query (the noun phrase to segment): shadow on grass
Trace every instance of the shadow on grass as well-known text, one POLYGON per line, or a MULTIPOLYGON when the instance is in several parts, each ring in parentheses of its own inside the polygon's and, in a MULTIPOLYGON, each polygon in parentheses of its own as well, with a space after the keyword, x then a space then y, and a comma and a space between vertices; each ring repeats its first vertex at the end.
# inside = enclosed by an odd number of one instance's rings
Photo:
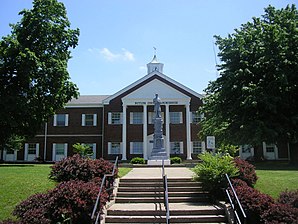
POLYGON ((0 164, 0 168, 3 167, 32 167, 36 165, 31 164, 0 164))
POLYGON ((287 161, 264 161, 260 162, 255 162, 251 163, 256 167, 256 170, 298 170, 298 165, 293 165, 291 164, 287 161))

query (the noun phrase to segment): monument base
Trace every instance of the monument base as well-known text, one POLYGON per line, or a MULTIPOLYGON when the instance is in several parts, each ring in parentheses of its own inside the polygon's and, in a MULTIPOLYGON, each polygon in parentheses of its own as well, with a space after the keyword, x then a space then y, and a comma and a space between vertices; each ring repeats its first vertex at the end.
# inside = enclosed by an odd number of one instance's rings
MULTIPOLYGON (((147 165, 150 166, 157 166, 157 165, 161 166, 162 164, 162 160, 160 159, 150 159, 147 161, 147 165)), ((171 163, 169 159, 165 159, 164 161, 164 165, 170 165, 171 163)))

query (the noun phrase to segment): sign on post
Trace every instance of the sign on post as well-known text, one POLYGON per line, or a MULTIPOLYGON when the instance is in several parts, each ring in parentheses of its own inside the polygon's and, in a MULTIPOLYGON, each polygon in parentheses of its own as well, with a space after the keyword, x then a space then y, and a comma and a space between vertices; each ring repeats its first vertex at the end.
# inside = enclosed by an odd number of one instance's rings
POLYGON ((215 136, 207 136, 207 149, 211 149, 214 150, 215 148, 215 136))

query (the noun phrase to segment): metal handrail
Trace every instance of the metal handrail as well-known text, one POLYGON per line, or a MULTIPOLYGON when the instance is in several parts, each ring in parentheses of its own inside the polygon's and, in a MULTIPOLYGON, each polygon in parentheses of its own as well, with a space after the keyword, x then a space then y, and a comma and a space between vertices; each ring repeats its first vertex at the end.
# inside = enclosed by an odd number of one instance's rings
POLYGON ((164 204, 166 211, 166 223, 169 224, 170 224, 170 216, 169 207, 168 190, 168 186, 167 175, 165 174, 164 161, 163 159, 162 162, 162 177, 163 181, 164 195, 164 204))
POLYGON ((239 224, 246 224, 247 222, 247 217, 241 204, 238 197, 236 192, 232 184, 228 175, 226 173, 225 175, 226 179, 228 182, 228 186, 226 190, 225 188, 225 192, 231 205, 233 212, 236 218, 236 222, 239 224), (231 196, 231 192, 232 190, 232 194, 231 196), (229 189, 230 187, 231 191, 229 189))
MULTIPOLYGON (((91 218, 93 220, 95 216, 95 214, 99 207, 99 211, 97 213, 96 217, 95 224, 99 224, 98 223, 100 216, 100 197, 102 193, 104 185, 105 186, 106 186, 106 182, 109 176, 113 181, 114 183, 114 178, 113 178, 115 174, 118 162, 118 156, 117 156, 113 167, 112 174, 105 174, 102 180, 101 184, 97 197, 96 202, 94 206, 91 218)), ((110 182, 109 185, 111 184, 110 182)))

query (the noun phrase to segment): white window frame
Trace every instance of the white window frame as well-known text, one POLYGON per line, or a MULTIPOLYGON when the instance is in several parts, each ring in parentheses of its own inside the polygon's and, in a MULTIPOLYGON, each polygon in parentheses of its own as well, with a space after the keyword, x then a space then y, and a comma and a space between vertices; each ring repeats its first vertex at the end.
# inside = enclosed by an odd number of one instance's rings
POLYGON ((193 141, 192 144, 191 153, 198 154, 204 153, 203 152, 203 142, 201 141, 193 141), (196 144, 200 144, 200 146, 196 146, 196 144), (196 150, 198 150, 201 152, 196 152, 196 150))
POLYGON ((183 154, 183 142, 175 141, 174 142, 170 142, 170 154, 174 154, 173 155, 175 154, 180 155, 178 154, 183 154), (173 151, 174 147, 179 151, 173 151), (177 144, 178 146, 179 144, 179 149, 178 149, 177 144))
POLYGON ((144 146, 143 142, 130 142, 130 154, 143 154, 143 146, 144 146), (135 150, 139 150, 140 151, 135 151, 135 150))
POLYGON ((191 114, 191 123, 197 124, 198 123, 201 121, 202 121, 203 117, 203 114, 199 114, 198 112, 194 111, 189 113, 191 114))
POLYGON ((123 113, 121 112, 109 112, 108 115, 108 124, 117 125, 123 124, 122 123, 123 117, 123 113), (117 117, 119 113, 119 119, 118 118, 116 119, 117 118, 113 117, 117 115, 117 117), (116 122, 116 120, 120 120, 118 121, 120 122, 116 122))
POLYGON ((68 126, 69 122, 69 114, 54 114, 54 117, 53 126, 64 127, 64 126, 68 126), (64 115, 64 125, 58 125, 57 121, 57 117, 61 115, 64 115))
POLYGON ((118 155, 122 154, 122 142, 108 142, 108 154, 111 155, 118 155), (119 153, 117 153, 114 151, 113 150, 113 146, 116 146, 113 144, 119 144, 119 153))
POLYGON ((56 159, 57 153, 56 155, 56 150, 57 144, 65 145, 64 146, 64 156, 62 157, 67 157, 67 152, 68 144, 66 143, 53 143, 52 158, 53 161, 57 161, 56 159))
POLYGON ((82 114, 82 126, 90 126, 88 127, 93 126, 97 126, 97 114, 82 114), (86 117, 87 115, 91 115, 92 116, 93 115, 92 125, 87 125, 86 122, 86 117))
POLYGON ((39 156, 39 143, 25 143, 25 151, 24 160, 27 161, 32 161, 37 157, 39 156), (35 145, 35 154, 31 154, 29 154, 30 146, 31 145, 35 144, 33 145, 35 145), (32 155, 33 155, 35 156, 33 157, 32 155))
POLYGON ((183 113, 181 112, 169 112, 170 120, 170 124, 182 124, 183 122, 183 113), (177 116, 177 117, 174 116, 178 115, 177 116))
POLYGON ((130 112, 130 124, 141 124, 145 123, 143 121, 143 112, 130 112))

